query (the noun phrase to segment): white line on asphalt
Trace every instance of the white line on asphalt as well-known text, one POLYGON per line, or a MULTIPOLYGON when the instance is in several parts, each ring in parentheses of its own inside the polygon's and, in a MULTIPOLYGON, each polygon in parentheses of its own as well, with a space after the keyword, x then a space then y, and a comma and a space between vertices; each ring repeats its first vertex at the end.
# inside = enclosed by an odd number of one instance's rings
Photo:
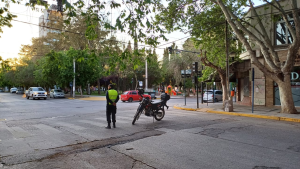
POLYGON ((13 137, 19 138, 23 138, 31 136, 32 135, 21 128, 19 127, 4 127, 10 132, 15 136, 13 137))
POLYGON ((47 135, 51 135, 60 133, 62 132, 54 128, 44 124, 39 124, 37 125, 32 125, 35 127, 43 131, 43 133, 45 133, 47 135))
POLYGON ((69 123, 63 122, 54 122, 55 124, 65 127, 76 130, 85 130, 86 128, 79 126, 69 123))

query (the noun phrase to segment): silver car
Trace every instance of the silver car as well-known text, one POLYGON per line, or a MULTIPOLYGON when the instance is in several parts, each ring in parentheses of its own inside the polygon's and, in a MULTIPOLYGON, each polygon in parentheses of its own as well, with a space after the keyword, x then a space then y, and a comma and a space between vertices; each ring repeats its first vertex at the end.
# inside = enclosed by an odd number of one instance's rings
POLYGON ((203 95, 203 101, 209 101, 213 102, 213 98, 215 102, 221 101, 223 97, 222 92, 221 90, 213 90, 215 91, 211 90, 207 90, 209 91, 205 91, 205 93, 203 95))
POLYGON ((10 91, 10 93, 16 93, 17 89, 18 88, 11 88, 10 91))
POLYGON ((65 96, 64 92, 62 91, 64 90, 56 89, 52 89, 50 92, 50 98, 64 98, 65 96))

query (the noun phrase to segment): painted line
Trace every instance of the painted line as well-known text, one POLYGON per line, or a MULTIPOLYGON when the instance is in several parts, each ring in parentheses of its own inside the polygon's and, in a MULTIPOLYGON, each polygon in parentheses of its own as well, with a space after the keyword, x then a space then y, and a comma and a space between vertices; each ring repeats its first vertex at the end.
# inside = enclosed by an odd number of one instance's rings
POLYGON ((218 111, 210 110, 206 108, 202 109, 185 108, 180 107, 176 106, 173 107, 176 109, 192 111, 201 111, 210 113, 221 114, 237 116, 248 117, 256 118, 267 119, 275 120, 280 121, 296 122, 300 123, 300 119, 284 117, 271 116, 261 115, 253 114, 237 113, 230 112, 218 111))

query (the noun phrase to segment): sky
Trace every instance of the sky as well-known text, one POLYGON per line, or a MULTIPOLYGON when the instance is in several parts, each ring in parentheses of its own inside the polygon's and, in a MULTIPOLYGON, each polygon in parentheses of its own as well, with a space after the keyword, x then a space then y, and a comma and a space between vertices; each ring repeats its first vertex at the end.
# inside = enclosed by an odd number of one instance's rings
MULTIPOLYGON (((9 28, 7 27, 3 27, 3 33, 0 33, 1 38, 0 39, 0 55, 3 59, 19 57, 18 54, 21 48, 21 45, 26 45, 31 44, 31 38, 39 36, 39 27, 34 25, 27 24, 21 22, 27 22, 38 25, 39 21, 38 19, 43 13, 43 7, 38 7, 40 11, 33 11, 30 7, 26 7, 24 0, 21 4, 11 4, 10 9, 11 13, 17 15, 16 21, 11 21, 13 27, 9 28)), ((177 32, 176 32, 166 35, 170 42, 188 36, 188 34, 177 32)), ((133 42, 130 37, 125 33, 120 32, 116 32, 116 35, 119 41, 129 42, 130 39, 133 44, 133 42)), ((157 49, 156 52, 159 56, 162 59, 163 49, 157 49)), ((186 39, 187 38, 177 41, 178 46, 182 45, 186 39)), ((120 10, 116 11, 112 11, 113 15, 113 21, 115 15, 116 17, 120 10)), ((171 44, 166 44, 168 45, 160 46, 160 48, 165 48, 171 46, 171 44)), ((49 4, 56 4, 56 1, 48 1, 49 4)), ((162 41, 161 44, 162 45, 169 42, 162 41)), ((4 6, 3 2, 0 2, 0 6, 4 6)))
MULTIPOLYGON (((40 11, 33 11, 30 7, 26 7, 24 1, 20 4, 11 4, 10 11, 14 14, 19 16, 13 20, 18 20, 11 22, 13 26, 12 28, 4 27, 3 29, 3 33, 0 33, 1 38, 0 39, 0 55, 3 59, 19 57, 18 54, 21 48, 21 44, 26 45, 31 44, 31 38, 39 36, 39 28, 38 26, 22 23, 23 22, 28 22, 34 24, 38 24, 38 19, 43 13, 43 7, 38 7, 40 11)), ((176 41, 176 44, 181 50, 183 42, 188 38, 189 34, 185 34, 178 31, 165 35, 170 40, 167 42, 161 40, 161 44, 157 46, 160 48, 166 48, 172 45, 168 42, 176 41)), ((133 42, 130 37, 126 33, 116 32, 117 37, 119 41, 129 42, 130 39, 132 43, 133 42)), ((156 52, 159 56, 159 61, 162 57, 163 53, 163 49, 157 49, 156 52)), ((116 16, 118 16, 120 9, 116 11, 112 11, 113 15, 112 20, 114 21, 116 16)), ((56 0, 48 1, 49 4, 56 4, 56 0)), ((259 0, 255 0, 256 5, 260 4, 259 0)), ((2 2, 0 2, 0 6, 3 6, 5 4, 2 2)))

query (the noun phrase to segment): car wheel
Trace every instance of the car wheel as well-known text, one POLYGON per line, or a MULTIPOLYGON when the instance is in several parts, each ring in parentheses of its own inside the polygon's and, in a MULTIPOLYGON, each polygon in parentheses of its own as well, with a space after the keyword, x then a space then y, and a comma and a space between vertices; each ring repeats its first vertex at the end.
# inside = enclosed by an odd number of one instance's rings
POLYGON ((218 102, 218 100, 219 99, 215 98, 215 102, 218 102))
POLYGON ((27 96, 27 99, 29 99, 29 96, 27 96))
POLYGON ((131 98, 129 98, 128 102, 132 102, 134 100, 131 98))
POLYGON ((124 101, 122 100, 122 102, 126 102, 124 101))

